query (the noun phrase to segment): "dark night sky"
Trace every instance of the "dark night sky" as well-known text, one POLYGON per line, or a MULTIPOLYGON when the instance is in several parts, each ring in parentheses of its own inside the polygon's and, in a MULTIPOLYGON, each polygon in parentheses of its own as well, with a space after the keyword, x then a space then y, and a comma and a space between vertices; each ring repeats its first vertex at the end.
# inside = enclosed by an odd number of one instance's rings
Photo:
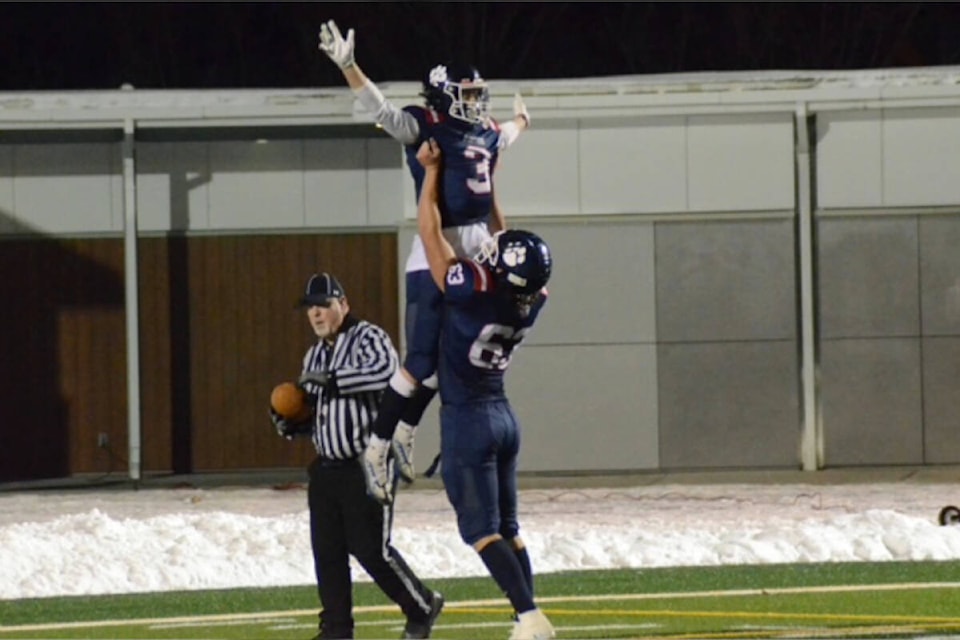
POLYGON ((960 64, 960 3, 406 3, 269 3, 247 2, 195 3, 36 3, 0 3, 0 91, 114 89, 126 81, 141 89, 180 89, 344 86, 338 70, 316 48, 320 22, 332 17, 344 28, 357 28, 357 60, 374 81, 417 80, 431 65, 453 58, 474 63, 487 78, 523 79, 680 72, 788 69, 826 70, 960 64))

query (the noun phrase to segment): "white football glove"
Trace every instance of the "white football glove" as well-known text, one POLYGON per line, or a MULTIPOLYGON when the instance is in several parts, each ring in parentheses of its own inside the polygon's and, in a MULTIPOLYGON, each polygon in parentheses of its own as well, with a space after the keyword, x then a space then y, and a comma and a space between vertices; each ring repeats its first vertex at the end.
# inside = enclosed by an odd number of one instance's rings
POLYGON ((334 20, 330 20, 322 25, 319 35, 320 42, 318 48, 322 51, 341 69, 345 69, 354 65, 354 30, 350 28, 345 39, 342 35, 334 20))
POLYGON ((522 117, 526 122, 526 126, 529 128, 531 124, 531 119, 526 106, 519 92, 515 93, 513 107, 514 117, 522 117))

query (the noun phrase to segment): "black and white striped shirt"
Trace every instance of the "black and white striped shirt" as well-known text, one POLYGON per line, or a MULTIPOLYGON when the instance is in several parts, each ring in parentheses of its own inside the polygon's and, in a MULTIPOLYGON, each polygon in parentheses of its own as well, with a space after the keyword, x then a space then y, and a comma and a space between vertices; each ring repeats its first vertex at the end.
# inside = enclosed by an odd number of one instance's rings
POLYGON ((356 319, 347 314, 333 343, 321 339, 307 351, 303 361, 303 372, 334 371, 333 381, 324 387, 311 383, 306 384, 307 391, 318 396, 317 409, 312 439, 319 456, 330 459, 350 459, 360 455, 367 443, 370 426, 376 417, 381 396, 398 364, 397 353, 388 334, 381 328, 366 321, 356 319))

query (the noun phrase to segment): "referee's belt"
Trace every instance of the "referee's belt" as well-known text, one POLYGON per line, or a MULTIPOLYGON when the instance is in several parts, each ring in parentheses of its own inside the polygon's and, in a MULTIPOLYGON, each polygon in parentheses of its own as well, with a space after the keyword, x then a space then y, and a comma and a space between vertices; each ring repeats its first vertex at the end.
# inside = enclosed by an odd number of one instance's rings
POLYGON ((356 457, 348 458, 344 459, 330 458, 319 455, 312 464, 320 468, 341 468, 356 465, 358 458, 356 457))

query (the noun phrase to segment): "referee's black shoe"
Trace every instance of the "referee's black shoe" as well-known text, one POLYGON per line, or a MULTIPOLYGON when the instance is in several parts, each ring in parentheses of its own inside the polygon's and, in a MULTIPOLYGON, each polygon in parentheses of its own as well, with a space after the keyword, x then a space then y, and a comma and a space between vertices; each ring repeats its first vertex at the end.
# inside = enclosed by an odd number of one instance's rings
POLYGON ((404 639, 424 639, 429 638, 434 624, 442 610, 444 605, 444 598, 439 592, 434 591, 429 615, 425 621, 419 621, 407 620, 402 637, 404 639))

